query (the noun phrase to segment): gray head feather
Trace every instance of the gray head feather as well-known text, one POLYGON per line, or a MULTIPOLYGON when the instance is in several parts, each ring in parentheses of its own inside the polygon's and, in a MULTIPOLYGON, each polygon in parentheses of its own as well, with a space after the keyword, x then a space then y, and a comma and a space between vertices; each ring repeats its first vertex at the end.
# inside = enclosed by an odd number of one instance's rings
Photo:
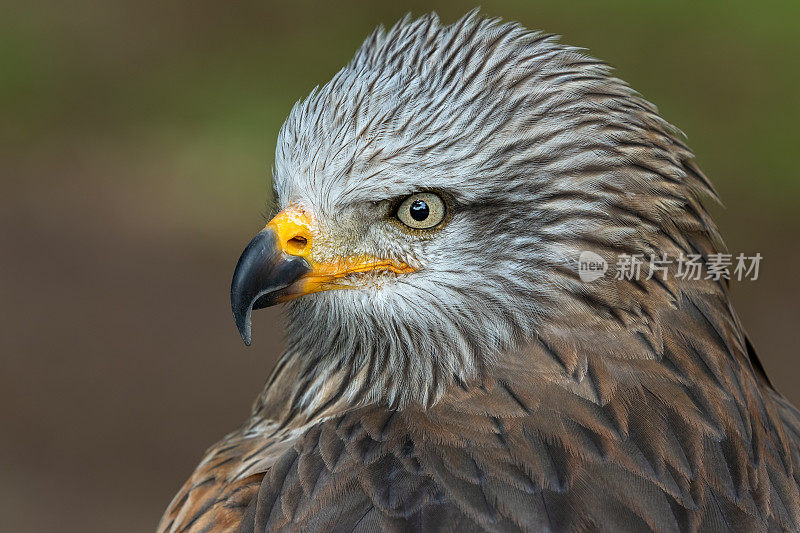
POLYGON ((495 360, 532 341, 544 327, 626 327, 664 301, 642 299, 647 292, 626 281, 602 280, 589 285, 577 279, 576 262, 581 250, 593 250, 613 262, 616 253, 660 253, 699 248, 708 253, 721 243, 698 198, 713 192, 674 129, 658 115, 656 109, 620 80, 611 76, 609 67, 550 36, 471 13, 451 26, 441 26, 435 14, 401 22, 388 31, 379 28, 334 78, 293 108, 279 135, 273 181, 279 205, 300 204, 313 213, 331 257, 362 252, 399 259, 418 268, 413 274, 370 280, 362 289, 324 292, 302 298, 290 304, 289 356, 307 362, 295 392, 295 405, 312 411, 335 399, 356 403, 379 401, 394 405, 435 402, 447 385, 465 383, 490 370, 495 360), (389 220, 395 199, 425 189, 440 192, 451 200, 451 219, 440 229, 425 235, 406 232, 389 220))

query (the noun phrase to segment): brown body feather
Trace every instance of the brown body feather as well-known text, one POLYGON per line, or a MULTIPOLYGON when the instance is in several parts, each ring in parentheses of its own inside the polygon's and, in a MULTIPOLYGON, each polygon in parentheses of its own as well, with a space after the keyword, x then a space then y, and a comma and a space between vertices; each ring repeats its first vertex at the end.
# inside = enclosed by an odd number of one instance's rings
POLYGON ((745 340, 718 292, 701 296, 682 294, 674 307, 661 313, 658 347, 633 330, 599 331, 561 338, 554 332, 528 351, 499 362, 493 376, 452 390, 433 407, 394 410, 376 405, 351 409, 338 405, 315 420, 265 422, 257 412, 247 426, 215 446, 172 503, 160 531, 352 531, 398 530, 581 531, 792 531, 800 527, 800 415, 752 368, 745 340))

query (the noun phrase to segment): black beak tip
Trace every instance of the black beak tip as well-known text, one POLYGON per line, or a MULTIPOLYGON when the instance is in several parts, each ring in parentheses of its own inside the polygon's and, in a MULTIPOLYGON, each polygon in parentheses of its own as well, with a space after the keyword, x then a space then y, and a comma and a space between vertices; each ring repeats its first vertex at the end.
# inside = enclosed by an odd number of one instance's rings
POLYGON ((292 284, 304 274, 310 271, 309 265, 302 257, 286 256, 277 245, 277 237, 271 229, 266 229, 255 236, 245 249, 237 264, 231 285, 230 301, 235 324, 246 346, 251 346, 251 316, 253 310, 273 305, 278 301, 275 297, 278 292, 292 284))
POLYGON ((242 297, 242 293, 232 289, 231 294, 231 305, 234 321, 238 331, 242 339, 248 347, 251 343, 251 322, 252 304, 247 299, 242 297))

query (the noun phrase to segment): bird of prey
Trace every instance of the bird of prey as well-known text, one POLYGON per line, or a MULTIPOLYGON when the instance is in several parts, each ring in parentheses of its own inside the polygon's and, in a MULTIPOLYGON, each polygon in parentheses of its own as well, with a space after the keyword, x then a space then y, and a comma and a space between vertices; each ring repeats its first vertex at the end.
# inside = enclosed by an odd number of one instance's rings
POLYGON ((231 291, 232 314, 247 345, 252 310, 287 301, 288 345, 243 425, 212 447, 170 504, 158 529, 162 532, 211 531, 797 531, 800 526, 800 413, 772 387, 731 305, 727 280, 711 272, 710 257, 727 252, 702 200, 717 198, 680 134, 642 96, 611 74, 609 67, 551 36, 472 13, 452 25, 442 25, 435 15, 404 19, 387 31, 379 27, 331 81, 294 106, 278 136, 273 176, 277 213, 245 249, 235 270, 231 291), (617 258, 623 256, 698 257, 698 276, 679 276, 677 260, 652 276, 618 276, 617 258), (579 257, 587 251, 610 265, 606 274, 585 282, 579 274, 579 257))

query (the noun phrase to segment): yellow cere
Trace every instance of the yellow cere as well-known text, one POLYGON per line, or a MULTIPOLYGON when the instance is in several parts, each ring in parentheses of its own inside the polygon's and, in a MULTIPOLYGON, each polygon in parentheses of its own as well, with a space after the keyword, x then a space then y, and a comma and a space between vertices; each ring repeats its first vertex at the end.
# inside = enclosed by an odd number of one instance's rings
POLYGON ((291 299, 303 295, 326 290, 357 287, 354 283, 349 283, 342 279, 352 274, 371 272, 380 272, 398 274, 410 273, 416 269, 402 262, 365 255, 338 258, 332 261, 313 261, 313 218, 303 209, 292 205, 274 217, 266 226, 276 232, 281 249, 287 254, 302 257, 308 261, 313 270, 302 277, 285 299, 291 299))

